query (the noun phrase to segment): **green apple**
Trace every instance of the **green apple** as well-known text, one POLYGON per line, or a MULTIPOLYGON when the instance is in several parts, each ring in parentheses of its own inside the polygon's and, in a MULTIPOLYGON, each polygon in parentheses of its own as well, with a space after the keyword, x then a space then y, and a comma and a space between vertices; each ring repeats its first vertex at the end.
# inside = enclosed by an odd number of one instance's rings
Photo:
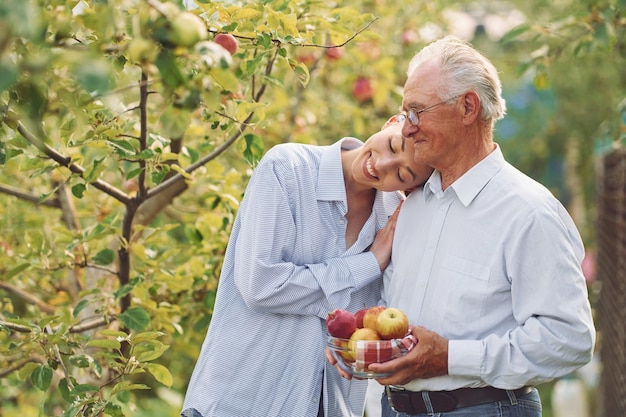
POLYGON ((207 38, 207 29, 203 20, 198 16, 190 12, 181 12, 175 16, 171 22, 171 31, 170 38, 173 43, 179 46, 187 47, 191 47, 200 41, 207 38))

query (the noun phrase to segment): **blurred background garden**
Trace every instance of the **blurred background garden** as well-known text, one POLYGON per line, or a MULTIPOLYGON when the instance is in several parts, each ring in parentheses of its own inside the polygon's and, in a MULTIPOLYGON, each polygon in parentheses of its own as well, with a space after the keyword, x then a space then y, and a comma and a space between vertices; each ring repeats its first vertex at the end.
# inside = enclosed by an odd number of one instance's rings
MULTIPOLYGON (((574 218, 588 249, 584 267, 593 308, 609 325, 600 325, 596 360, 572 377, 583 384, 588 410, 582 417, 622 417, 626 411, 625 343, 626 227, 626 0, 392 1, 260 0, 256 1, 60 0, 3 0, 0 6, 0 417, 95 416, 176 417, 210 320, 224 250, 237 209, 254 164, 274 144, 290 141, 327 145, 347 135, 365 139, 400 107, 408 60, 426 43, 451 33, 471 42, 491 59, 500 71, 509 114, 496 125, 495 138, 511 163, 552 190, 574 218)), ((545 417, 559 417, 552 408, 556 381, 541 386, 545 417)))

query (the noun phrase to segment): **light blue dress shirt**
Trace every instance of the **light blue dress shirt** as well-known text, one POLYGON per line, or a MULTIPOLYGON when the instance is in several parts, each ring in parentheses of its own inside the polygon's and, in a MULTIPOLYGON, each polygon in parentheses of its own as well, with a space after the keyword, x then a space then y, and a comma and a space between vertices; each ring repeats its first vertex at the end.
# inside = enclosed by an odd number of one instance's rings
POLYGON ((507 390, 540 383, 569 373, 590 361, 595 341, 595 333, 585 280, 581 268, 584 251, 582 240, 570 216, 560 202, 544 187, 507 163, 499 147, 443 192, 439 173, 435 171, 423 188, 409 195, 402 208, 397 224, 392 253, 392 266, 385 271, 383 298, 387 304, 401 308, 407 313, 412 324, 425 326, 449 339, 449 375, 423 380, 414 380, 404 387, 413 391, 430 390, 448 390, 464 387, 493 386, 507 390))
POLYGON ((380 268, 374 255, 368 251, 377 231, 382 228, 403 197, 400 193, 377 193, 372 213, 352 247, 345 248, 347 202, 340 154, 342 149, 359 147, 363 144, 355 138, 345 138, 331 146, 313 146, 293 143, 278 145, 269 150, 252 175, 235 221, 222 268, 212 320, 184 400, 183 411, 194 408, 204 417, 316 417, 323 385, 326 417, 362 416, 367 381, 343 380, 334 367, 327 364, 324 353, 327 336, 325 322, 328 313, 337 307, 354 311, 378 303, 382 284, 380 268))

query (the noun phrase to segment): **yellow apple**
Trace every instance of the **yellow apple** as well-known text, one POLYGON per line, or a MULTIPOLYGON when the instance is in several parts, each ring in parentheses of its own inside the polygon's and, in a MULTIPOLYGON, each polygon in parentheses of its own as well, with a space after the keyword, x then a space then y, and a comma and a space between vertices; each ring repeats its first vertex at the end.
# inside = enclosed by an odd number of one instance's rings
POLYGON ((376 323, 376 330, 382 339, 389 339, 402 338, 407 334, 409 326, 409 321, 407 316, 402 310, 393 307, 389 307, 380 312, 377 316, 376 323))
POLYGON ((356 330, 351 336, 348 343, 349 351, 343 352, 342 357, 350 362, 354 362, 356 359, 356 349, 357 341, 364 340, 380 340, 380 337, 377 332, 373 329, 364 327, 356 330))
POLYGON ((376 324, 378 315, 386 308, 383 306, 374 306, 367 309, 363 316, 363 328, 368 328, 376 330, 376 324))

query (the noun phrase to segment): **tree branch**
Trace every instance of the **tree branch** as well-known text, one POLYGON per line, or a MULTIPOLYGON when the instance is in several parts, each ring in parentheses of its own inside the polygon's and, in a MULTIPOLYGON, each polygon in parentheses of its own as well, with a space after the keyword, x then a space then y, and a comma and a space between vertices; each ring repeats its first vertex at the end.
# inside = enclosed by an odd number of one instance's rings
MULTIPOLYGON (((96 328, 104 326, 110 323, 106 318, 102 316, 98 316, 81 322, 78 324, 74 325, 69 328, 69 333, 81 333, 85 331, 92 330, 96 328)), ((33 328, 30 326, 13 323, 5 321, 0 319, 0 326, 2 326, 19 333, 29 333, 33 331, 33 328)), ((55 328, 51 331, 56 332, 57 328, 55 328)))
POLYGON ((20 298, 31 304, 35 305, 42 311, 46 313, 51 314, 55 312, 55 307, 47 303, 35 296, 25 291, 6 282, 0 281, 0 289, 3 289, 11 294, 20 298))
POLYGON ((22 359, 14 362, 9 366, 0 370, 0 378, 7 376, 13 372, 20 369, 28 363, 33 362, 42 364, 46 362, 45 358, 38 355, 34 355, 34 356, 27 358, 22 359))
POLYGON ((59 200, 47 200, 41 201, 41 199, 37 196, 30 194, 24 192, 8 185, 0 184, 0 192, 9 195, 37 204, 53 208, 60 208, 61 206, 59 200))
MULTIPOLYGON (((74 173, 79 174, 83 179, 84 177, 85 169, 79 165, 71 161, 71 158, 64 156, 50 147, 34 135, 20 122, 18 122, 17 130, 24 138, 48 157, 62 166, 66 167, 74 173)), ((89 183, 95 188, 105 193, 124 204, 129 204, 132 198, 125 193, 102 180, 97 179, 89 183)))

